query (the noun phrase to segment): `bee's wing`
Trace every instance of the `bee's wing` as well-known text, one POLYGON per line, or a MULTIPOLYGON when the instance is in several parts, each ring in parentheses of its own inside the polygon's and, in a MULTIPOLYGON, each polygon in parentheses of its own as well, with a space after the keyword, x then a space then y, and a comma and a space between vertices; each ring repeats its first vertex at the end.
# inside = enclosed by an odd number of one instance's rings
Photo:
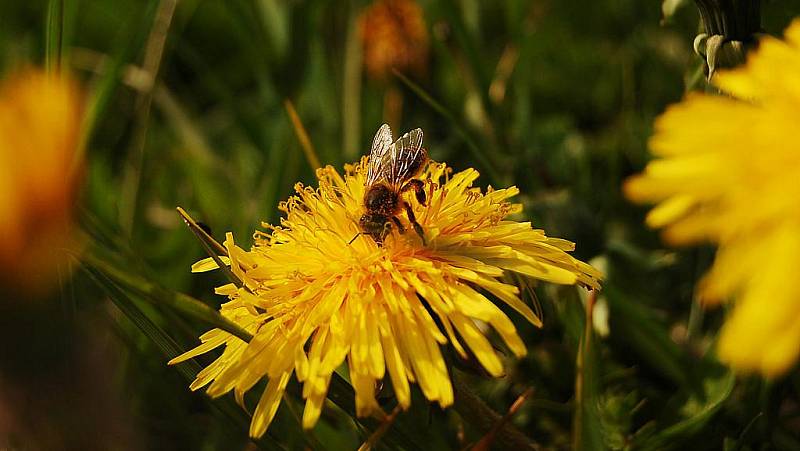
POLYGON ((399 185, 417 174, 427 158, 427 154, 425 150, 422 146, 423 140, 423 129, 417 128, 401 136, 392 146, 392 155, 394 162, 391 175, 390 182, 396 185, 399 185))
POLYGON ((368 161, 368 169, 366 181, 368 187, 380 179, 390 179, 391 177, 393 163, 392 150, 392 133, 389 125, 383 124, 378 130, 374 137, 368 161))

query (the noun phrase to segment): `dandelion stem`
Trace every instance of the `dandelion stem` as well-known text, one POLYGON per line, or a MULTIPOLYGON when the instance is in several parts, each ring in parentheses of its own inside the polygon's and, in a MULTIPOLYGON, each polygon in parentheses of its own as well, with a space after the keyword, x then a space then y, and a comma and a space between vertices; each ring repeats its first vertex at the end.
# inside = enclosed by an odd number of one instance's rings
POLYGON ((510 421, 514 414, 518 411, 528 398, 532 396, 534 391, 533 388, 528 388, 517 398, 509 409, 487 434, 482 437, 471 449, 471 451, 488 451, 496 439, 499 431, 510 421))
POLYGON ((358 448, 358 451, 371 451, 394 423, 401 410, 399 406, 398 406, 383 420, 378 428, 374 430, 367 440, 358 448))
POLYGON ((585 311, 583 333, 579 346, 576 359, 575 398, 575 404, 573 424, 573 449, 592 449, 591 445, 596 443, 596 437, 592 435, 592 428, 587 420, 591 420, 590 415, 594 414, 594 373, 592 365, 593 325, 593 312, 597 297, 597 290, 591 290, 584 306, 585 311))
MULTIPOLYGON (((472 427, 484 433, 490 433, 494 426, 503 421, 503 417, 488 406, 469 386, 463 374, 458 369, 452 369, 453 386, 455 391, 455 399, 454 408, 472 427)), ((520 450, 535 450, 540 448, 526 436, 512 425, 505 421, 496 436, 498 448, 520 450)))

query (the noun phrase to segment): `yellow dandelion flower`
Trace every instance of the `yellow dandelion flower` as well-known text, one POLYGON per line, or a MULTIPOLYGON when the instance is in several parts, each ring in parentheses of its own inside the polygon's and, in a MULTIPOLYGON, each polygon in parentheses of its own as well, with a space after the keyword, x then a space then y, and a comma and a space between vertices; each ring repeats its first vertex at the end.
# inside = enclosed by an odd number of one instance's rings
MULTIPOLYGON (((537 327, 541 320, 520 297, 518 288, 500 280, 506 270, 544 281, 598 288, 599 272, 568 254, 575 246, 569 241, 548 237, 529 223, 509 220, 508 216, 521 211, 521 206, 507 201, 519 192, 515 187, 484 192, 472 186, 479 174, 473 168, 453 175, 444 164, 429 164, 420 177, 426 181, 427 207, 411 201, 415 215, 425 233, 426 245, 406 222, 404 235, 392 230, 380 246, 367 234, 353 241, 363 211, 367 158, 358 164, 346 166, 344 176, 329 166, 318 170, 319 187, 296 186, 297 195, 279 205, 286 216, 279 226, 264 225, 271 233, 255 232, 255 244, 249 252, 239 248, 229 233, 224 243, 233 273, 244 283, 242 288, 227 284, 216 291, 231 299, 221 307, 222 314, 253 334, 250 344, 218 329, 201 336, 202 345, 170 361, 175 364, 224 345, 221 356, 198 374, 191 389, 207 386, 210 396, 219 396, 233 390, 238 400, 262 378, 269 380, 252 417, 250 436, 262 436, 272 419, 292 373, 303 384, 302 395, 306 400, 302 423, 305 428, 313 427, 319 417, 333 372, 345 362, 356 394, 357 415, 363 416, 381 412, 374 396, 376 385, 388 372, 399 406, 407 408, 411 402, 410 383, 417 383, 426 398, 445 407, 453 403, 453 390, 441 348, 448 343, 464 358, 469 350, 492 376, 503 375, 503 365, 478 322, 490 325, 517 357, 525 355, 526 348, 509 317, 490 299, 499 299, 537 327)), ((192 267, 195 272, 218 267, 208 258, 192 267)))
POLYGON ((660 202, 647 216, 649 226, 665 228, 665 240, 677 244, 710 241, 720 245, 714 264, 698 288, 698 294, 706 303, 735 298, 736 305, 721 332, 718 347, 719 358, 742 370, 758 370, 767 375, 777 375, 787 370, 796 360, 800 351, 800 282, 793 267, 800 261, 800 144, 793 138, 800 105, 800 21, 796 21, 786 30, 785 41, 767 37, 763 39, 744 67, 716 75, 715 81, 722 90, 742 100, 719 96, 692 94, 657 120, 650 147, 657 158, 648 165, 644 173, 629 180, 624 188, 628 197, 636 201, 660 202))
POLYGON ((30 293, 42 292, 54 280, 56 265, 65 257, 61 251, 70 241, 69 225, 77 186, 77 172, 74 166, 77 151, 82 102, 77 88, 68 79, 48 75, 31 69, 15 74, 0 85, 0 237, 0 281, 4 286, 30 293))

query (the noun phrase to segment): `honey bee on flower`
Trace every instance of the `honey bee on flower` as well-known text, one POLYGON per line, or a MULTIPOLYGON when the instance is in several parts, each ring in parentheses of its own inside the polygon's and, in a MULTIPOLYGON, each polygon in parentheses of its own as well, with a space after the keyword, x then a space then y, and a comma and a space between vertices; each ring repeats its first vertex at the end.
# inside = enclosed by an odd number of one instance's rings
MULTIPOLYGON (((231 271, 241 283, 222 286, 215 291, 231 300, 221 305, 221 314, 254 336, 249 342, 218 328, 201 335, 199 346, 169 361, 172 365, 223 346, 222 355, 198 374, 190 389, 206 388, 213 398, 233 391, 238 401, 262 379, 268 380, 253 414, 249 435, 260 438, 274 418, 290 378, 300 381, 305 405, 301 424, 311 429, 319 419, 334 371, 347 364, 358 416, 379 415, 384 411, 375 398, 377 386, 390 379, 400 409, 407 409, 411 402, 411 384, 416 384, 426 399, 446 408, 454 403, 454 392, 442 347, 452 347, 461 358, 473 357, 491 376, 502 376, 504 364, 480 324, 491 327, 517 358, 526 355, 527 349, 510 317, 498 306, 503 303, 533 325, 541 326, 541 320, 523 299, 518 287, 507 282, 506 273, 553 283, 599 288, 602 275, 594 268, 569 254, 575 244, 549 236, 529 223, 508 219, 523 207, 508 200, 519 192, 516 187, 483 190, 473 186, 480 174, 472 168, 454 173, 444 163, 428 163, 420 129, 412 130, 393 143, 389 126, 382 126, 375 137, 370 156, 340 172, 330 166, 317 170, 318 187, 295 185, 296 195, 278 205, 285 215, 279 226, 265 225, 267 232, 255 232, 253 246, 248 250, 238 246, 229 232, 224 243, 231 271), (391 230, 404 231, 403 214, 427 244, 406 233, 384 241, 391 230), (406 202, 401 194, 414 190, 416 201, 406 202), (353 233, 368 235, 365 239, 353 240, 353 233)), ((217 269, 217 261, 208 258, 192 266, 195 272, 217 269)))
POLYGON ((411 205, 401 198, 405 192, 413 190, 417 201, 422 206, 426 206, 426 198, 423 181, 413 178, 418 175, 428 161, 427 150, 422 146, 423 132, 419 127, 405 134, 393 143, 391 129, 387 124, 383 124, 375 135, 369 156, 367 174, 365 182, 364 207, 366 211, 359 220, 360 234, 370 235, 379 246, 391 231, 393 223, 401 234, 406 229, 397 216, 403 211, 416 232, 425 244, 425 237, 422 228, 417 221, 411 205))

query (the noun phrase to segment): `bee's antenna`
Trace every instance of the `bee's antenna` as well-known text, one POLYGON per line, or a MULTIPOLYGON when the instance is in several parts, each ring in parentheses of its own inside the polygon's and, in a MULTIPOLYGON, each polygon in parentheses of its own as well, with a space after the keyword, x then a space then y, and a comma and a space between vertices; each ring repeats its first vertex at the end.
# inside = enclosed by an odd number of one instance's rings
POLYGON ((348 245, 352 244, 358 237, 365 234, 364 232, 358 232, 348 243, 348 245))

